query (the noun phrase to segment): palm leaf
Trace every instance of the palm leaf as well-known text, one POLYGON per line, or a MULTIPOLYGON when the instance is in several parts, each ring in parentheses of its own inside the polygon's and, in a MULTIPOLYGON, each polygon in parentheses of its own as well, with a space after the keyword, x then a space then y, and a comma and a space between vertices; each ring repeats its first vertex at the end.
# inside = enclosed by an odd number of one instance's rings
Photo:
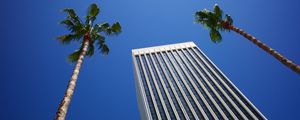
POLYGON ((74 34, 75 36, 75 40, 80 40, 86 33, 86 31, 84 30, 80 31, 78 31, 74 34))
POLYGON ((70 17, 75 18, 77 15, 74 9, 69 8, 65 8, 63 11, 69 14, 70 17))
POLYGON ((94 27, 94 29, 98 31, 99 32, 104 32, 108 30, 110 26, 109 23, 105 22, 106 23, 96 24, 94 27))
POLYGON ((203 18, 207 18, 207 13, 204 11, 198 11, 195 13, 195 17, 201 19, 202 21, 203 18))
POLYGON ((109 53, 109 49, 107 45, 105 44, 105 40, 98 40, 98 43, 99 47, 98 48, 102 54, 107 55, 109 53))
POLYGON ((202 10, 204 11, 197 11, 195 14, 195 20, 196 18, 195 22, 198 23, 205 24, 205 21, 209 20, 208 19, 208 15, 207 10, 202 10))
POLYGON ((76 62, 79 58, 80 54, 82 51, 80 48, 79 50, 77 50, 68 56, 68 61, 72 63, 76 62))
POLYGON ((100 9, 99 10, 98 6, 94 3, 90 5, 88 9, 88 12, 86 18, 86 22, 84 22, 88 25, 92 25, 92 24, 96 18, 96 17, 99 13, 100 9))
POLYGON ((217 17, 216 14, 212 12, 208 12, 208 16, 207 25, 211 28, 216 29, 218 24, 219 19, 218 15, 217 17))
POLYGON ((100 32, 103 32, 107 35, 116 35, 120 33, 121 31, 121 26, 119 22, 115 22, 117 23, 114 23, 111 27, 109 23, 96 24, 94 28, 95 29, 97 29, 99 33, 100 32))
POLYGON ((65 34, 67 35, 63 35, 56 38, 58 40, 62 43, 64 44, 68 44, 72 41, 76 39, 76 36, 72 34, 65 34))
POLYGON ((195 15, 195 22, 198 23, 202 24, 207 28, 212 29, 216 29, 218 28, 218 24, 219 18, 220 17, 216 16, 216 14, 206 9, 204 9, 204 10, 196 12, 195 15))
POLYGON ((103 23, 101 24, 96 24, 96 27, 95 25, 94 29, 98 29, 98 32, 103 32, 107 35, 111 35, 113 32, 110 27, 109 23, 103 23))
POLYGON ((109 51, 109 46, 108 48, 107 44, 103 44, 101 48, 101 53, 105 55, 108 55, 109 51))
POLYGON ((86 55, 90 57, 94 54, 94 42, 92 42, 89 44, 89 48, 86 55))
POLYGON ((67 19, 62 21, 59 23, 66 25, 68 27, 73 27, 74 25, 74 24, 71 20, 67 19))
POLYGON ((76 24, 71 20, 69 19, 67 19, 60 22, 60 23, 64 25, 73 33, 78 33, 84 31, 85 31, 84 25, 80 23, 76 24))
POLYGON ((220 19, 222 19, 222 15, 223 13, 219 6, 216 4, 215 4, 214 8, 214 12, 216 16, 220 19))
POLYGON ((232 25, 233 24, 233 20, 230 15, 226 14, 225 17, 225 21, 228 22, 229 25, 232 25))
POLYGON ((114 23, 111 27, 112 32, 115 34, 119 34, 121 31, 121 26, 119 22, 115 22, 117 23, 114 23))
POLYGON ((105 40, 105 37, 101 35, 96 31, 92 32, 91 36, 92 34, 92 39, 95 40, 105 40))
POLYGON ((93 18, 95 17, 99 14, 100 10, 96 4, 94 3, 90 5, 88 9, 88 17, 89 15, 92 19, 93 18))
POLYGON ((74 9, 67 8, 63 10, 64 12, 68 13, 68 18, 67 16, 66 20, 61 21, 61 25, 62 24, 66 25, 69 30, 71 30, 72 33, 77 34, 80 32, 86 31, 85 30, 85 28, 81 21, 74 10, 74 9))
POLYGON ((221 42, 222 37, 220 33, 218 33, 220 32, 214 29, 211 29, 210 32, 210 36, 211 40, 215 43, 221 42))
POLYGON ((69 17, 68 17, 69 19, 70 17, 71 21, 72 19, 75 24, 81 23, 79 18, 76 13, 74 9, 68 8, 67 8, 63 10, 64 12, 68 13, 69 17))

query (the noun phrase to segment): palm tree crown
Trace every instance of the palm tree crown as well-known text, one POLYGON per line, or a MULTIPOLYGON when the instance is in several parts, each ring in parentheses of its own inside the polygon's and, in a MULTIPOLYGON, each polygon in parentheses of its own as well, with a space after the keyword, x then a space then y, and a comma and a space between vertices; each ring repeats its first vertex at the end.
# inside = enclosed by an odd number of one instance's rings
POLYGON ((99 7, 95 4, 91 4, 88 9, 88 12, 84 22, 80 19, 74 10, 74 9, 67 8, 62 11, 68 14, 65 20, 61 21, 61 24, 65 25, 71 32, 71 33, 61 36, 57 38, 61 43, 68 44, 73 41, 79 41, 81 44, 80 48, 71 54, 69 55, 68 60, 71 62, 76 62, 83 48, 83 43, 86 39, 89 43, 88 50, 86 55, 90 57, 94 54, 94 46, 97 45, 100 52, 105 55, 109 53, 109 48, 105 42, 105 37, 100 33, 104 33, 106 35, 115 35, 120 33, 121 31, 121 26, 119 22, 117 22, 111 25, 111 27, 109 23, 94 24, 94 20, 95 21, 97 16, 100 12, 100 11, 99 7))
POLYGON ((218 5, 215 5, 213 11, 208 11, 210 10, 205 9, 201 11, 197 11, 195 14, 195 22, 201 24, 202 24, 210 30, 210 37, 213 42, 216 43, 220 42, 222 39, 222 35, 221 37, 220 31, 233 31, 243 36, 263 50, 268 53, 274 57, 283 64, 285 65, 295 72, 299 74, 300 74, 300 66, 296 64, 270 47, 265 44, 251 35, 247 33, 243 30, 234 26, 233 23, 233 19, 229 16, 231 15, 226 14, 223 17, 223 12, 218 5))
POLYGON ((109 54, 109 49, 105 42, 105 37, 100 34, 103 33, 107 35, 112 35, 117 34, 121 32, 121 27, 118 21, 110 26, 108 23, 94 24, 97 15, 99 14, 100 10, 96 4, 90 4, 87 15, 85 18, 85 22, 82 22, 78 16, 73 9, 69 8, 62 10, 68 14, 65 20, 61 21, 61 24, 64 24, 71 32, 71 33, 61 36, 57 38, 60 42, 67 44, 73 41, 77 41, 81 43, 80 48, 74 52, 75 53, 70 54, 68 58, 70 62, 76 62, 76 64, 71 77, 68 84, 67 89, 63 98, 60 104, 56 113, 55 120, 64 120, 66 116, 68 108, 74 92, 76 86, 76 82, 78 78, 79 72, 85 56, 92 56, 94 53, 94 44, 98 45, 98 48, 102 54, 109 54))
POLYGON ((219 31, 230 31, 230 28, 229 30, 228 26, 233 24, 233 20, 230 15, 226 14, 223 17, 223 12, 217 4, 215 4, 214 9, 213 11, 208 11, 210 10, 205 9, 201 11, 197 11, 195 14, 195 22, 198 23, 202 24, 210 30, 210 37, 212 41, 216 43, 221 41, 222 39, 222 37, 219 31))

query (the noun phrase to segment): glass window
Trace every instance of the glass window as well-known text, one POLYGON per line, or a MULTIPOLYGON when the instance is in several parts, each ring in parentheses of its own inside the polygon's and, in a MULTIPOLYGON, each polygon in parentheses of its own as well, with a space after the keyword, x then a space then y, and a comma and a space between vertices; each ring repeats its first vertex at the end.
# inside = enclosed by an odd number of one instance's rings
POLYGON ((157 118, 158 120, 156 113, 153 102, 151 98, 149 88, 148 88, 146 80, 143 69, 142 70, 142 65, 140 60, 138 56, 136 56, 136 58, 139 69, 142 81, 143 86, 145 90, 146 97, 149 107, 152 118, 156 120, 157 118))
MULTIPOLYGON (((218 69, 217 71, 217 68, 207 59, 209 58, 206 58, 204 54, 198 50, 199 49, 195 47, 193 52, 196 53, 198 53, 208 64, 217 74, 219 76, 222 78, 222 82, 223 80, 230 88, 239 98, 250 110, 257 118, 258 116, 258 119, 263 119, 263 117, 259 114, 255 108, 250 105, 252 103, 250 103, 235 89, 231 83, 229 83, 229 80, 224 77, 218 69)), ((222 87, 229 95, 237 105, 248 118, 251 118, 249 113, 247 113, 247 111, 243 108, 241 104, 239 104, 237 100, 233 97, 233 95, 229 93, 228 89, 226 89, 225 88, 225 87, 224 84, 221 84, 221 80, 219 79, 217 79, 215 75, 214 76, 222 87)), ((210 72, 212 71, 210 70, 209 70, 210 72)))
MULTIPOLYGON (((159 69, 164 69, 166 73, 165 72, 164 79, 165 81, 169 86, 170 91, 171 91, 170 94, 171 95, 174 102, 174 104, 179 115, 180 119, 185 119, 185 117, 181 108, 179 105, 179 102, 177 98, 176 100, 175 93, 178 92, 179 92, 178 89, 175 88, 175 91, 173 91, 171 89, 171 84, 173 84, 173 80, 174 81, 170 74, 170 72, 167 68, 166 63, 163 59, 161 53, 158 53, 157 60, 158 58, 161 62, 162 66, 159 66, 159 69), (170 84, 167 80, 166 76, 168 76, 171 80, 170 84)), ((165 53, 164 51, 163 53, 165 53)))
MULTIPOLYGON (((175 64, 172 64, 170 59, 172 59, 167 56, 167 53, 163 53, 163 57, 164 56, 166 61, 165 61, 169 66, 168 70, 170 73, 170 78, 172 78, 173 85, 174 85, 176 90, 177 90, 178 95, 181 100, 184 107, 187 113, 190 118, 191 119, 195 119, 190 108, 189 107, 187 101, 184 99, 183 92, 187 93, 187 90, 178 74, 178 71, 175 70, 174 65, 175 64), (180 91, 180 88, 179 87, 183 88, 184 91, 180 91), (179 83, 178 85, 175 80, 176 79, 177 79, 179 83), (172 76, 171 72, 175 75, 176 76, 172 76)), ((170 51, 168 51, 168 54, 172 52, 170 51)))

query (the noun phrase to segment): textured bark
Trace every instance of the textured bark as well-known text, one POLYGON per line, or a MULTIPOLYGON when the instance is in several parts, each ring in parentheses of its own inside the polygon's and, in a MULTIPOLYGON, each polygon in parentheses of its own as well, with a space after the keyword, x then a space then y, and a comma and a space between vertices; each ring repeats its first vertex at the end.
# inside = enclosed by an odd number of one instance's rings
POLYGON ((270 54, 282 63, 300 75, 300 66, 296 64, 279 53, 273 49, 269 47, 265 44, 260 41, 251 35, 247 33, 241 29, 238 28, 234 26, 226 24, 222 24, 226 26, 224 27, 227 28, 236 32, 240 34, 252 42, 259 47, 265 51, 270 54))
POLYGON ((75 86, 76 88, 76 83, 81 66, 83 62, 83 60, 86 54, 88 46, 89 46, 89 41, 85 39, 83 44, 84 44, 82 52, 81 52, 76 64, 70 80, 69 81, 67 88, 67 89, 63 98, 60 104, 56 113, 56 115, 55 120, 65 120, 65 119, 69 105, 71 101, 74 92, 75 86))

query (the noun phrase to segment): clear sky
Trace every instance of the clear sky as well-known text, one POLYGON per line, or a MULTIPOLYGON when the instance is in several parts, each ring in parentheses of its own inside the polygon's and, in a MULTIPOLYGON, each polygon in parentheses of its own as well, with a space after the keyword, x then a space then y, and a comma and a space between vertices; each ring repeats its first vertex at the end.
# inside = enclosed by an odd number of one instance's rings
POLYGON ((228 13, 232 15, 235 25, 247 31, 295 62, 300 64, 300 42, 299 38, 300 18, 299 0, 250 0, 246 1, 236 0, 97 0, 61 0, 57 1, 45 0, 7 0, 0 3, 1 26, 0 33, 1 37, 0 58, 1 67, 0 78, 0 119, 7 120, 50 120, 54 118, 57 107, 64 93, 73 68, 73 64, 69 64, 66 59, 68 54, 75 50, 80 44, 64 45, 60 44, 55 38, 68 32, 59 22, 66 16, 60 11, 66 7, 75 8, 80 17, 84 17, 88 6, 95 1, 100 6, 101 12, 96 22, 112 22, 120 21, 124 31, 118 36, 107 38, 111 51, 107 57, 96 53, 93 58, 86 58, 80 73, 76 90, 67 117, 70 120, 139 120, 139 115, 136 98, 131 53, 130 49, 190 41, 195 42, 206 54, 250 100, 269 120, 294 120, 300 117, 300 76, 293 72, 266 53, 239 35, 233 32, 223 34, 223 41, 217 45, 210 41, 207 29, 193 22, 193 12, 206 8, 211 9, 216 2, 228 13))

